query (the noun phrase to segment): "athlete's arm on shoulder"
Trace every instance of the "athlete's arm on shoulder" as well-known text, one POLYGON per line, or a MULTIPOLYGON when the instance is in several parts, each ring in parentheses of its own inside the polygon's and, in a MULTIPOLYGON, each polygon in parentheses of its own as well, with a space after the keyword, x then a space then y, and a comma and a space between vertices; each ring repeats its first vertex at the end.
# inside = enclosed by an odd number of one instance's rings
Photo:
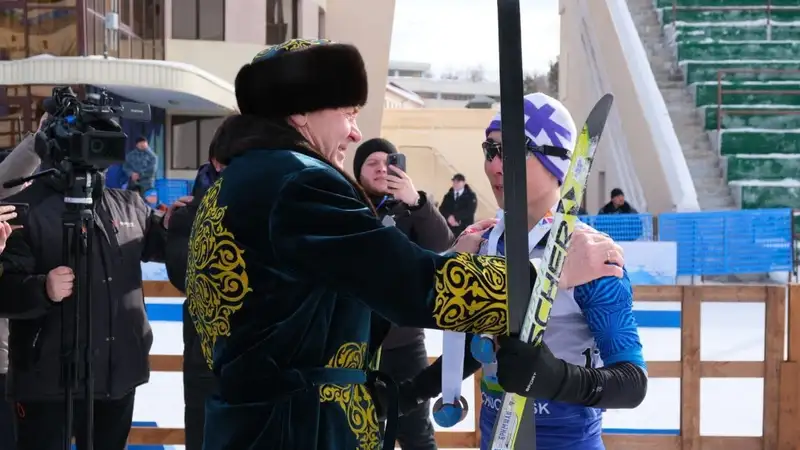
POLYGON ((642 351, 642 347, 638 332, 638 326, 633 314, 633 291, 627 272, 623 268, 623 278, 604 277, 583 285, 576 287, 574 291, 574 298, 582 310, 587 324, 593 335, 604 364, 608 366, 626 361, 647 370, 642 351))

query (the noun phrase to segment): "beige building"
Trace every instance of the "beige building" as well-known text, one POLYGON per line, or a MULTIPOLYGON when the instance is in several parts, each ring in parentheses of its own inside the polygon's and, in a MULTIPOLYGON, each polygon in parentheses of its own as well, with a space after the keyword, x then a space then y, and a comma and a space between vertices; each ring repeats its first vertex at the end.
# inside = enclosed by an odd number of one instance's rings
POLYGON ((381 135, 395 144, 399 151, 407 155, 407 169, 414 182, 417 189, 424 190, 439 202, 450 187, 453 174, 462 173, 479 198, 476 219, 493 217, 497 210, 497 204, 485 175, 481 143, 485 138, 485 129, 495 114, 495 110, 467 109, 449 109, 389 109, 384 112, 381 135))
POLYGON ((475 81, 468 79, 447 79, 433 78, 431 74, 431 64, 426 63, 399 61, 389 61, 389 81, 393 84, 416 93, 423 99, 427 108, 464 108, 469 101, 477 97, 485 99, 489 98, 496 102, 500 101, 500 86, 498 81, 475 81))
MULTIPOLYGON (((222 116, 235 109, 233 82, 239 68, 267 45, 279 43, 293 37, 322 37, 357 45, 368 63, 370 87, 369 100, 359 123, 366 138, 379 135, 387 83, 388 60, 395 1, 344 0, 89 0, 83 2, 61 0, 48 2, 49 9, 38 8, 33 1, 16 1, 0 6, 0 137, 0 147, 8 147, 18 141, 20 134, 36 128, 35 104, 48 96, 53 85, 106 87, 113 95, 152 105, 154 120, 148 125, 132 125, 127 134, 144 134, 162 160, 160 176, 172 178, 193 178, 196 168, 206 160, 208 144, 222 116), (353 11, 370 18, 353 27, 353 11)), ((399 105, 416 103, 415 96, 399 101, 400 94, 393 93, 393 102, 399 105)))
POLYGON ((104 86, 113 94, 153 105, 154 120, 140 129, 126 130, 131 138, 143 133, 162 159, 162 177, 192 179, 198 166, 206 160, 208 144, 223 117, 235 109, 234 80, 238 69, 266 46, 293 37, 323 37, 358 45, 367 61, 371 88, 369 101, 358 121, 366 138, 382 135, 394 141, 409 157, 409 168, 417 184, 439 200, 449 187, 449 180, 455 172, 463 172, 480 196, 479 216, 493 215, 496 206, 483 176, 479 143, 491 113, 484 110, 422 110, 426 103, 419 95, 395 83, 387 83, 388 59, 395 1, 341 0, 235 0, 211 2, 204 0, 122 0, 114 11, 111 1, 93 0, 82 15, 74 4, 64 1, 64 8, 45 11, 26 7, 0 10, 1 16, 49 23, 38 30, 9 19, 0 26, 0 88, 4 95, 0 95, 0 129, 0 147, 11 147, 22 132, 33 130, 38 119, 32 105, 49 95, 53 85, 104 86), (116 15, 121 26, 104 33, 103 18, 116 15), (143 24, 126 12, 135 11, 142 5, 148 6, 143 24), (352 27, 352 10, 371 18, 352 27), (143 29, 135 35, 130 30, 143 29), (19 42, 30 42, 21 48, 19 42), (387 123, 380 128, 385 115, 387 123))

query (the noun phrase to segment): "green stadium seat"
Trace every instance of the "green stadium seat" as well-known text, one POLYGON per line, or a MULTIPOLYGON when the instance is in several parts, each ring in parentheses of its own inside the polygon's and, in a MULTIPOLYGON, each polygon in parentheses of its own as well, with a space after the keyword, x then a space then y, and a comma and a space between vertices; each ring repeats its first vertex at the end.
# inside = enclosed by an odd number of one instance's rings
POLYGON ((661 9, 661 19, 663 24, 670 24, 675 21, 693 23, 724 22, 728 23, 735 22, 768 20, 779 23, 788 23, 800 21, 800 9, 772 9, 768 15, 766 7, 758 9, 721 9, 713 10, 687 9, 678 8, 675 12, 670 8, 661 9))
POLYGON ((722 156, 742 154, 756 154, 760 155, 769 154, 791 154, 800 155, 800 130, 776 130, 738 129, 722 130, 719 140, 719 148, 722 156))
POLYGON ((800 41, 753 41, 749 42, 678 42, 677 54, 679 61, 690 60, 719 61, 732 60, 792 60, 800 55, 800 41))
MULTIPOLYGON (((732 83, 728 82, 723 84, 722 105, 789 105, 800 106, 800 81, 779 81, 777 82, 750 82, 732 83)), ((695 95, 695 103, 698 107, 718 104, 718 81, 694 83, 695 95)))
POLYGON ((774 155, 765 157, 747 156, 731 156, 727 158, 726 169, 727 181, 753 180, 768 181, 778 181, 796 178, 798 173, 800 173, 800 155, 774 155))
POLYGON ((776 61, 765 62, 761 61, 746 61, 742 60, 732 61, 681 61, 685 71, 687 84, 705 81, 717 81, 719 70, 749 69, 745 71, 730 72, 724 73, 724 81, 761 81, 800 80, 800 59, 798 60, 776 61))
MULTIPOLYGON (((655 4, 657 8, 672 8, 673 5, 687 7, 718 7, 722 6, 729 7, 763 7, 765 4, 764 0, 656 0, 655 4)), ((771 6, 797 6, 796 0, 771 0, 771 6)))
POLYGON ((787 182, 767 182, 743 183, 733 182, 732 187, 734 191, 738 191, 737 197, 740 198, 741 209, 780 208, 800 208, 800 183, 789 181, 787 182))
POLYGON ((654 0, 667 39, 672 45, 707 130, 715 137, 725 165, 725 176, 742 208, 800 208, 800 182, 794 181, 800 173, 800 0, 771 0, 770 5, 779 8, 768 10, 764 0, 654 0), (718 90, 721 77, 723 91, 718 90), (723 131, 718 134, 713 133, 719 128, 723 131))
POLYGON ((710 130, 717 130, 718 114, 720 114, 722 119, 721 129, 753 128, 780 130, 800 129, 800 106, 766 105, 753 104, 748 102, 740 105, 723 105, 722 109, 714 105, 704 107, 705 129, 710 130))
MULTIPOLYGON (((711 23, 705 24, 697 24, 687 23, 678 25, 674 33, 672 33, 673 39, 677 42, 706 42, 710 40, 720 41, 724 40, 731 41, 745 41, 762 40, 766 41, 768 36, 766 24, 755 24, 747 23, 741 26, 731 27, 711 23)), ((771 28, 771 39, 777 41, 796 40, 800 39, 800 26, 782 25, 781 26, 773 25, 771 28)))

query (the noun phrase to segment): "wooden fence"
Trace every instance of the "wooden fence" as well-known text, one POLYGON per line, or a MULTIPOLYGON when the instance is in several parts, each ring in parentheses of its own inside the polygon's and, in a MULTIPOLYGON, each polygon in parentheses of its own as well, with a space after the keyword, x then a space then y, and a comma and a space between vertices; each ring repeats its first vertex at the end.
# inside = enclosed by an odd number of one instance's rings
MULTIPOLYGON (((703 286, 641 286, 635 288, 635 299, 639 301, 681 302, 681 361, 648 361, 648 370, 650 378, 680 378, 680 435, 628 435, 609 434, 604 437, 608 450, 659 450, 663 449, 702 450, 792 450, 800 449, 800 285, 780 286, 707 285, 703 286), (700 344, 701 302, 746 302, 765 303, 765 344, 764 361, 701 361, 700 344), (762 437, 700 436, 700 378, 764 378, 762 437), (788 301, 789 313, 785 315, 788 301)), ((169 428, 135 427, 131 431, 130 444, 147 444, 181 445, 184 441, 183 429, 169 428)), ((440 448, 473 448, 479 445, 479 432, 437 432, 436 438, 440 448)), ((152 371, 182 371, 181 356, 151 355, 152 371)), ((150 297, 180 297, 179 293, 166 282, 145 282, 145 296, 150 297)), ((475 398, 470 406, 477 409, 481 403, 478 375, 475 379, 475 398)), ((731 323, 731 331, 735 333, 736 323, 731 323)), ((474 430, 478 430, 476 413, 474 430)))

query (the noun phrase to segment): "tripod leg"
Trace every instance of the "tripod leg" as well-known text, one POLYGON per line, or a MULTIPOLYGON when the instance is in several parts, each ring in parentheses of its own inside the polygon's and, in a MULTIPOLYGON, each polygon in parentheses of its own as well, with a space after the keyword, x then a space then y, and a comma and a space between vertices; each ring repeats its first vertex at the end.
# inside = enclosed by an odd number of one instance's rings
MULTIPOLYGON (((69 331, 68 322, 69 310, 62 301, 60 314, 61 316, 61 376, 64 388, 64 413, 63 446, 64 450, 71 450, 72 446, 73 426, 73 419, 74 415, 73 406, 73 396, 75 380, 73 376, 74 372, 72 363, 73 357, 74 346, 68 344, 70 336, 69 331)), ((75 230, 74 225, 67 216, 66 211, 62 226, 62 260, 64 265, 70 267, 74 267, 72 257, 74 254, 72 246, 74 240, 72 237, 75 230)), ((73 294, 73 299, 77 296, 73 294)))
POLYGON ((85 320, 85 330, 86 344, 84 353, 85 363, 85 389, 86 411, 86 450, 93 450, 94 434, 94 401, 93 340, 92 325, 93 327, 91 286, 93 262, 93 254, 92 249, 94 238, 94 227, 92 210, 82 212, 82 229, 85 230, 82 237, 83 243, 81 251, 84 251, 83 266, 81 271, 84 278, 85 294, 83 300, 86 309, 85 320))

